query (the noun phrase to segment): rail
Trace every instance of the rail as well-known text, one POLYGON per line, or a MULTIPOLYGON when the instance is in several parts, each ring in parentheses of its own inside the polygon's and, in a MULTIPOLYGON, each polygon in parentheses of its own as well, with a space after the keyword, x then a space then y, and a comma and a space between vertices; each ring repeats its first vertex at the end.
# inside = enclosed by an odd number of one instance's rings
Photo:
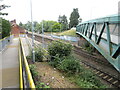
POLYGON ((30 71, 28 63, 26 58, 24 49, 23 44, 21 39, 20 37, 19 51, 19 56, 20 68, 19 66, 20 74, 20 88, 28 88, 35 89, 35 85, 30 71))

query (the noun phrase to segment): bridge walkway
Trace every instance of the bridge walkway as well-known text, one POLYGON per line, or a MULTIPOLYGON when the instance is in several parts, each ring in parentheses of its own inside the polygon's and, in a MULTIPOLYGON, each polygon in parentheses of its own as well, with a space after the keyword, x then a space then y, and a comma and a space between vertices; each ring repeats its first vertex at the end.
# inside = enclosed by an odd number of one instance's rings
MULTIPOLYGON (((18 53, 19 47, 19 37, 15 38, 13 38, 12 42, 7 46, 5 50, 3 50, 2 55, 2 62, 1 60, 2 64, 0 68, 0 72, 1 70, 2 74, 0 74, 0 77, 2 77, 2 80, 0 80, 0 86, 1 84, 0 88, 17 88, 21 87, 19 85, 19 72, 20 74, 19 69, 19 57, 18 53)), ((22 36, 21 41, 23 42, 23 46, 25 50, 25 55, 27 56, 29 53, 29 49, 28 45, 26 41, 26 38, 23 38, 22 36)))
POLYGON ((1 67, 2 71, 2 88, 19 88, 19 63, 18 56, 18 52, 19 38, 13 38, 12 43, 8 45, 6 49, 2 52, 2 69, 1 67))

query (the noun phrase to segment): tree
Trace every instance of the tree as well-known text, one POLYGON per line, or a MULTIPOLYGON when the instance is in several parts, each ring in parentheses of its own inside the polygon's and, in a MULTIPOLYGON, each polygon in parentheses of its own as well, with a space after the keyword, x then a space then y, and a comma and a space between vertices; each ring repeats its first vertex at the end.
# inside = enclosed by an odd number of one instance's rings
POLYGON ((58 22, 54 21, 48 21, 50 20, 47 21, 43 20, 43 21, 39 23, 36 23, 38 24, 34 27, 37 31, 37 32, 41 33, 42 31, 42 23, 43 23, 44 32, 51 32, 52 30, 52 26, 56 23, 58 22))
POLYGON ((62 16, 59 15, 58 20, 59 23, 62 23, 62 16))
POLYGON ((32 31, 31 24, 31 22, 29 20, 27 23, 22 26, 27 30, 32 31))
POLYGON ((10 22, 8 20, 2 19, 2 38, 3 38, 10 35, 11 27, 10 22))
MULTIPOLYGON (((6 8, 10 7, 11 6, 5 5, 0 5, 0 11, 6 8)), ((8 15, 8 13, 4 13, 0 12, 0 15, 8 15)))
POLYGON ((70 21, 69 26, 70 28, 75 27, 76 27, 77 23, 78 25, 79 20, 78 20, 80 16, 79 15, 78 8, 74 9, 73 10, 73 11, 70 16, 70 21))
POLYGON ((60 23, 55 23, 52 27, 52 31, 54 32, 58 32, 60 29, 60 23))
MULTIPOLYGON (((51 32, 52 30, 52 26, 53 28, 54 24, 58 23, 56 21, 52 21, 46 20, 48 21, 44 20, 40 22, 34 21, 33 20, 34 31, 40 33, 42 32, 42 22, 43 24, 44 32, 51 32)), ((24 27, 22 28, 26 28, 24 29, 31 31, 31 22, 29 20, 26 24, 22 24, 21 21, 19 25, 22 26, 24 27)), ((59 29, 59 28, 58 27, 58 29, 59 29)), ((54 31, 54 30, 53 29, 53 31, 54 31)), ((56 31, 56 30, 55 29, 55 31, 56 31)))
POLYGON ((22 21, 21 23, 20 21, 19 26, 23 27, 22 21))
POLYGON ((58 21, 61 25, 61 30, 67 30, 68 26, 68 24, 67 17, 65 15, 61 16, 59 14, 58 21))

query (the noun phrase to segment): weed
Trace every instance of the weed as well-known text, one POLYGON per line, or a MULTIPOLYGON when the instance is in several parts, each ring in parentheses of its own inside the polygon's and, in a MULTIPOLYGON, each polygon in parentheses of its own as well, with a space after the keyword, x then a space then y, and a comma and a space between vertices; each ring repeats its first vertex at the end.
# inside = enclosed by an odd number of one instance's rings
POLYGON ((38 82, 36 86, 36 88, 51 88, 43 83, 38 82))
POLYGON ((50 88, 50 87, 41 82, 40 81, 38 77, 38 72, 36 70, 36 66, 34 64, 30 64, 32 65, 29 65, 30 69, 31 72, 36 86, 36 88, 50 88))

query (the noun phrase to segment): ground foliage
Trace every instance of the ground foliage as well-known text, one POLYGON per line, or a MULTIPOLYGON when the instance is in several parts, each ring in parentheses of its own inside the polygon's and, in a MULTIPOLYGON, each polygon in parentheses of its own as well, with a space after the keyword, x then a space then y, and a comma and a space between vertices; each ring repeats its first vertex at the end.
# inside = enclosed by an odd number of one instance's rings
POLYGON ((48 49, 48 51, 51 56, 51 57, 55 57, 50 59, 53 59, 51 60, 50 60, 49 64, 55 68, 56 68, 70 78, 71 81, 75 83, 79 86, 81 87, 79 88, 105 88, 106 86, 101 83, 97 78, 93 72, 84 68, 83 65, 80 64, 80 60, 75 57, 75 56, 70 53, 71 51, 71 47, 73 46, 69 47, 62 42, 62 43, 58 41, 53 41, 52 44, 51 43, 48 49), (67 51, 68 49, 67 55, 61 51, 67 51), (67 48, 64 48, 65 47, 67 48))
POLYGON ((46 85, 42 82, 40 82, 40 77, 39 79, 38 72, 36 70, 36 66, 33 64, 31 64, 29 65, 30 69, 31 72, 35 83, 35 87, 38 88, 49 88, 51 87, 46 85))

